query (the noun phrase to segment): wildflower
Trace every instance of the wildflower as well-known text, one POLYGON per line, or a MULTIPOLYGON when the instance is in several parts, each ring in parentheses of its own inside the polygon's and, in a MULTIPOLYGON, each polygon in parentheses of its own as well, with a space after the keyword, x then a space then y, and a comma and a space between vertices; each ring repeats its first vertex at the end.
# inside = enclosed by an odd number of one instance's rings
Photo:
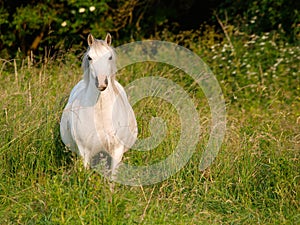
POLYGON ((85 8, 80 8, 79 11, 79 13, 84 13, 85 12, 85 8))
POLYGON ((67 22, 65 21, 61 23, 61 26, 64 27, 67 25, 67 22))
POLYGON ((91 6, 90 5, 89 10, 92 12, 96 9, 95 6, 91 6))
POLYGON ((254 16, 250 21, 250 23, 255 23, 255 22, 257 18, 257 16, 254 16))
POLYGON ((276 47, 276 43, 274 41, 270 40, 269 42, 272 46, 276 47))
POLYGON ((277 61, 274 65, 275 68, 279 66, 278 65, 285 59, 281 58, 279 58, 275 60, 277 61))

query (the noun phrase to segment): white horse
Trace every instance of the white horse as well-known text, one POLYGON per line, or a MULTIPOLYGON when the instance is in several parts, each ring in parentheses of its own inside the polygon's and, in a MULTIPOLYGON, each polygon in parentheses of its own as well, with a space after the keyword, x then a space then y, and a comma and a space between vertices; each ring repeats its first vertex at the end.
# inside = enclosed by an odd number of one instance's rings
POLYGON ((104 41, 96 39, 90 34, 87 39, 89 47, 84 56, 82 66, 84 73, 83 79, 75 86, 71 92, 68 102, 63 112, 60 125, 60 129, 61 137, 65 145, 82 157, 86 168, 97 166, 103 155, 109 156, 107 163, 112 174, 115 174, 117 166, 122 159, 123 153, 127 151, 134 143, 137 137, 137 125, 135 116, 133 110, 128 101, 124 88, 115 80, 116 66, 116 56, 111 46, 111 37, 108 33, 104 41))

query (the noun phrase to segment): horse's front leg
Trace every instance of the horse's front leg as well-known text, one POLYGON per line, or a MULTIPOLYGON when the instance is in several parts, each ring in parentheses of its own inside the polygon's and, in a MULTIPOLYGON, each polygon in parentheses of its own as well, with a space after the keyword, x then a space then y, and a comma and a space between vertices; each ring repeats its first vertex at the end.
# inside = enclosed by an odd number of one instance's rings
POLYGON ((124 146, 121 145, 115 148, 114 149, 111 156, 112 157, 111 164, 111 179, 114 180, 115 180, 117 174, 118 166, 121 161, 125 150, 124 146))
POLYGON ((91 150, 86 147, 82 147, 84 146, 79 142, 77 142, 78 150, 79 154, 83 160, 83 164, 85 169, 90 169, 91 167, 91 150))

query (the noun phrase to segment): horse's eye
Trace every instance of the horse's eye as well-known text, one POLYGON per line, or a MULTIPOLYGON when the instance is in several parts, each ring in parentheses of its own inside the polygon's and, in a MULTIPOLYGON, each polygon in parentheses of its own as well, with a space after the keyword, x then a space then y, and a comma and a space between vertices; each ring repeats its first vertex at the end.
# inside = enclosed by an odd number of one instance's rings
POLYGON ((111 56, 107 59, 112 60, 112 56, 111 56))
POLYGON ((90 62, 92 59, 88 54, 87 58, 90 62))

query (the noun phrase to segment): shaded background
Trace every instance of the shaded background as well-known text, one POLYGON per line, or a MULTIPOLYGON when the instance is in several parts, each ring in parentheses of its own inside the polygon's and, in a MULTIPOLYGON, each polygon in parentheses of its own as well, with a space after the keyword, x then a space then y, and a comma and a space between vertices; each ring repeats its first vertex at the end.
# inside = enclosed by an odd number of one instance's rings
POLYGON ((160 33, 165 31, 177 34, 185 30, 205 30, 205 26, 213 26, 217 32, 222 32, 216 16, 227 23, 232 24, 242 32, 254 33, 269 32, 279 29, 287 41, 293 43, 299 41, 300 17, 299 13, 300 1, 288 0, 263 0, 259 1, 247 0, 210 0, 206 1, 186 0, 173 0, 169 1, 151 0, 87 0, 83 1, 65 0, 5 0, 0 2, 0 58, 15 58, 17 53, 23 57, 32 53, 37 56, 56 54, 60 50, 79 49, 85 41, 87 34, 91 32, 97 37, 103 37, 109 31, 113 36, 115 46, 126 42, 148 38, 159 39, 160 33))

